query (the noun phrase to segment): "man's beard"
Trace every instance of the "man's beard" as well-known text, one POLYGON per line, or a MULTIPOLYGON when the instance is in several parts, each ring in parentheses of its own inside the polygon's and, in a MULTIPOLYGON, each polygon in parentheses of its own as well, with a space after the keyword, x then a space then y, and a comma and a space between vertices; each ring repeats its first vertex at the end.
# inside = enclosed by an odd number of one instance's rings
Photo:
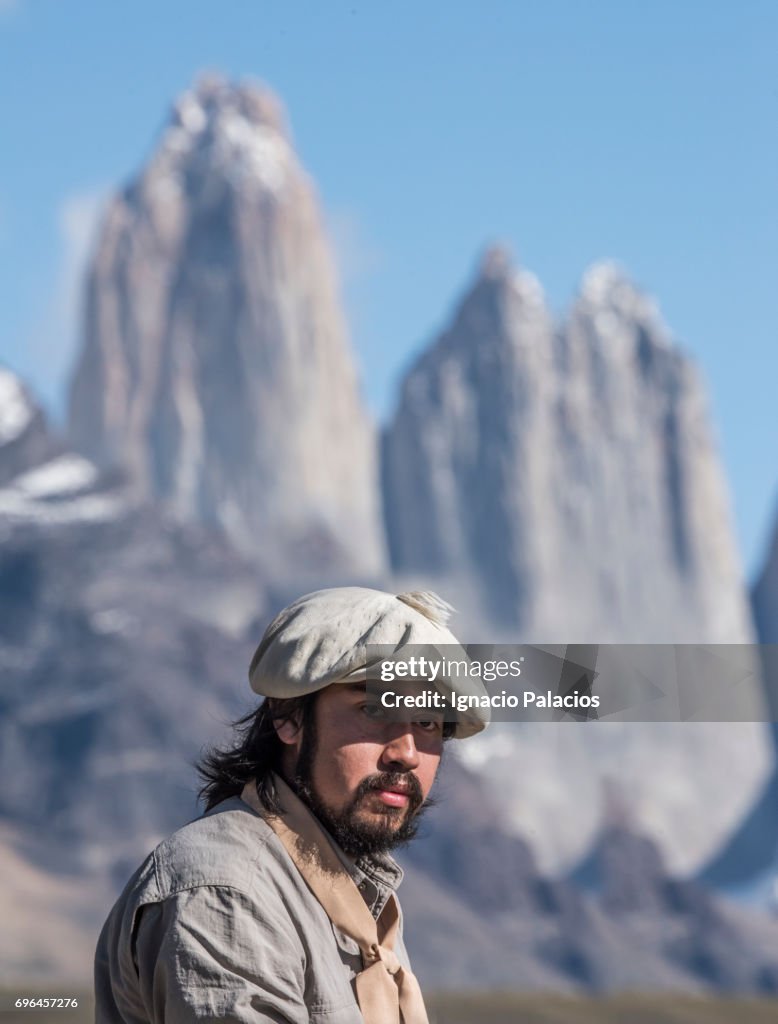
POLYGON ((354 796, 342 811, 334 813, 321 800, 313 784, 313 763, 316 751, 315 730, 309 730, 309 736, 303 741, 292 783, 297 795, 305 802, 343 851, 354 857, 382 854, 407 843, 416 836, 422 814, 434 801, 429 799, 425 802, 419 781, 412 771, 375 773, 362 779, 354 796), (369 793, 392 787, 402 787, 407 794, 408 802, 404 808, 385 807, 379 816, 370 822, 359 818, 360 807, 369 793))

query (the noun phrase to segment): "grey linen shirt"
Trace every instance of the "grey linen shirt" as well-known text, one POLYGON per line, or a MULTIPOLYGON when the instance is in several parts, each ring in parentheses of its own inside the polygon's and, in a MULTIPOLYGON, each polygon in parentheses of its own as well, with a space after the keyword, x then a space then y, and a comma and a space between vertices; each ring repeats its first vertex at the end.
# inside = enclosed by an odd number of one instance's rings
MULTIPOLYGON (((261 816, 238 797, 232 797, 164 840, 133 875, 110 913, 99 938, 95 961, 96 1023, 105 1024, 185 1024, 197 1020, 285 1024, 363 1024, 352 981, 363 966, 357 943, 337 930, 300 875, 277 836, 261 816)), ((375 918, 402 879, 402 871, 390 856, 362 858, 353 863, 335 846, 375 918)), ((402 965, 410 966, 400 930, 394 949, 402 965)))

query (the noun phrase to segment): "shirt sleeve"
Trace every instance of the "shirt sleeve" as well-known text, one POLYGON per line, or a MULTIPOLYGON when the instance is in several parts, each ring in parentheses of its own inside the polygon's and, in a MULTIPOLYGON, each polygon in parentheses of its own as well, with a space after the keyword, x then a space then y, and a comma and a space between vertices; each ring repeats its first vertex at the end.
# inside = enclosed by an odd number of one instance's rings
POLYGON ((134 946, 141 996, 151 1024, 189 1024, 196 1020, 260 1024, 309 1024, 309 1014, 305 1005, 305 965, 303 948, 282 908, 263 907, 250 895, 229 886, 207 885, 189 889, 142 908, 139 918, 134 946))

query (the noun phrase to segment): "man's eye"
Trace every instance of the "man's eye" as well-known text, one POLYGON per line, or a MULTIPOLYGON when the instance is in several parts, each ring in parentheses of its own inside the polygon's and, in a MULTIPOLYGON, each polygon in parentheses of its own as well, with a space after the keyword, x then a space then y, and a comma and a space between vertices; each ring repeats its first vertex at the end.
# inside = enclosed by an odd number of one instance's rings
POLYGON ((431 732, 439 730, 442 726, 441 720, 436 719, 429 720, 422 720, 415 723, 415 724, 424 731, 431 732))
POLYGON ((384 710, 379 702, 367 702, 361 706, 363 713, 368 717, 372 719, 381 719, 384 714, 384 710))

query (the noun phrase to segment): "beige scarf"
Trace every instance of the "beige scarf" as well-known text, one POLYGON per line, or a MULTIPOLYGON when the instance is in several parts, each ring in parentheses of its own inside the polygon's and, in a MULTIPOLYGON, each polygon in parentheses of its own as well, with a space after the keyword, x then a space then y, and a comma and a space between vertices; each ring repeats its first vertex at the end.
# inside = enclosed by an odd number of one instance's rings
POLYGON ((391 895, 378 919, 374 919, 355 883, 343 865, 329 838, 312 813, 280 777, 275 776, 276 788, 285 811, 280 816, 270 815, 260 802, 254 781, 247 783, 240 797, 263 817, 278 836, 304 880, 335 926, 359 944, 364 969, 355 978, 357 1001, 366 1024, 429 1024, 419 984, 412 972, 402 967, 393 949, 399 926, 399 908, 395 895, 391 895))

